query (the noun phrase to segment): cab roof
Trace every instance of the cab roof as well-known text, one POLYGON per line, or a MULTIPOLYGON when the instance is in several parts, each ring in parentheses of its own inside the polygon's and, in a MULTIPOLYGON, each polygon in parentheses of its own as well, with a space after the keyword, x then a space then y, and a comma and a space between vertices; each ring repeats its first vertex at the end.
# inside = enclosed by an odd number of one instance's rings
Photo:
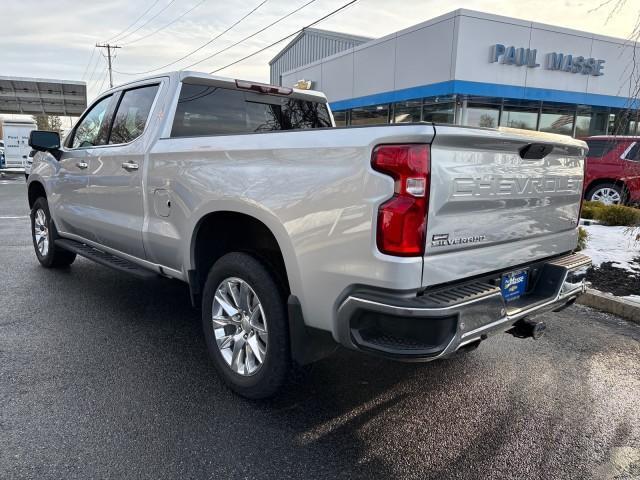
MULTIPOLYGON (((285 89, 290 90, 292 95, 296 98, 322 103, 327 103, 327 98, 322 92, 311 90, 305 90, 261 83, 248 80, 238 79, 227 77, 216 76, 201 72, 191 71, 173 71, 144 77, 125 83, 118 85, 104 93, 125 88, 130 85, 134 85, 146 81, 156 79, 169 78, 178 82, 187 82, 209 84, 215 86, 240 90, 247 89, 238 87, 239 83, 266 87, 270 87, 274 89, 285 89)), ((273 93, 265 92, 268 94, 279 94, 274 92, 273 93)), ((266 93, 257 91, 257 93, 266 93)))

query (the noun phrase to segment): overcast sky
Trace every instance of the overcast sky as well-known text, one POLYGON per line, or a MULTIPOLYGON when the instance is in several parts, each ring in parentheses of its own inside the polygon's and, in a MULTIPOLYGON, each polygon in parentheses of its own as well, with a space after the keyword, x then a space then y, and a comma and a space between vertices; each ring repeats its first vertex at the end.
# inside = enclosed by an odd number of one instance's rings
MULTIPOLYGON (((0 75, 37 77, 88 81, 90 99, 109 85, 106 79, 106 59, 92 46, 97 42, 111 40, 124 47, 117 52, 113 68, 120 72, 139 72, 153 69, 174 61, 210 40, 260 4, 264 0, 112 0, 108 1, 74 0, 2 0, 0 36, 0 75), (192 8, 193 10, 168 27, 164 26, 192 8), (142 15, 142 19, 129 26, 142 15)), ((397 0, 361 0, 316 27, 372 37, 379 37, 458 8, 467 8, 624 38, 630 35, 640 12, 639 0, 628 0, 624 8, 606 22, 610 7, 593 11, 604 0, 397 0)), ((291 33, 344 4, 349 0, 315 0, 297 13, 247 41, 191 68, 207 72, 226 65, 291 33)), ((195 54, 163 70, 181 69, 222 49, 253 33, 311 0, 268 0, 250 16, 227 33, 195 54)), ((287 43, 285 42, 223 71, 219 75, 265 81, 269 78, 268 61, 287 43)), ((114 83, 120 83, 136 77, 115 72, 114 83)))

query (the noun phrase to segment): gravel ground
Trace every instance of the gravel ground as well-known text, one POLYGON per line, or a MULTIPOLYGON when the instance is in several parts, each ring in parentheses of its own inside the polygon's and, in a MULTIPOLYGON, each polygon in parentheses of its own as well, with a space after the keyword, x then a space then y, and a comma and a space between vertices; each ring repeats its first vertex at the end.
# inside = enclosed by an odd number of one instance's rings
POLYGON ((0 181, 0 281, 4 301, 0 310, 0 477, 45 479, 102 478, 261 478, 571 479, 640 479, 640 327, 578 305, 546 317, 549 331, 540 341, 520 340, 504 334, 487 340, 476 352, 429 364, 401 364, 344 351, 320 362, 289 385, 277 399, 252 403, 230 393, 215 375, 206 354, 197 311, 190 308, 186 285, 167 279, 142 282, 79 258, 68 271, 47 271, 38 265, 30 242, 23 180, 0 181))

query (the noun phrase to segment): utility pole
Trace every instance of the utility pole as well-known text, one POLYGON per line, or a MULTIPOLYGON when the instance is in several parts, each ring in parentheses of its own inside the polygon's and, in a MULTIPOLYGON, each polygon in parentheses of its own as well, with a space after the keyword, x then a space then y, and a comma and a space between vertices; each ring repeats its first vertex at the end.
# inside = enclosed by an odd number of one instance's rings
POLYGON ((107 50, 108 68, 109 72, 110 88, 113 88, 112 67, 112 55, 111 51, 116 49, 123 48, 121 47, 116 45, 112 45, 108 43, 104 44, 100 44, 96 43, 96 47, 99 48, 106 48, 107 50))

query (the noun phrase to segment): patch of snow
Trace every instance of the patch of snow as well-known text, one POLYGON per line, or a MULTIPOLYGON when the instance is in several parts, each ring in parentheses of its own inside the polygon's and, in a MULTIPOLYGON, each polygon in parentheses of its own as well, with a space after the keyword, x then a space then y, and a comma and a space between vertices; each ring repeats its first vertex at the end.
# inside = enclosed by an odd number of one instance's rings
POLYGON ((629 232, 628 227, 618 226, 589 225, 582 227, 588 232, 589 236, 587 240, 587 248, 579 252, 591 257, 594 266, 599 266, 605 262, 613 262, 613 266, 622 268, 632 273, 640 273, 640 265, 630 263, 635 258, 640 257, 640 243, 629 232))
POLYGON ((620 298, 622 298, 629 301, 640 304, 640 295, 630 295, 628 296, 624 296, 620 298))

